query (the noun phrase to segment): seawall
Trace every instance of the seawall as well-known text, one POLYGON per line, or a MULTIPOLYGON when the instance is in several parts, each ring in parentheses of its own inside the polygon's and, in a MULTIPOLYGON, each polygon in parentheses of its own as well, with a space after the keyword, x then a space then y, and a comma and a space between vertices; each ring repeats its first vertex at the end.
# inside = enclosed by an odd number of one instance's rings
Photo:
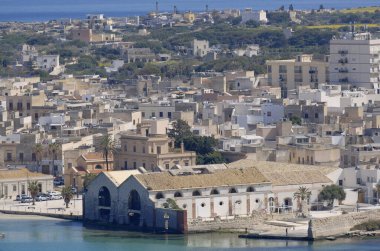
POLYGON ((83 219, 81 215, 60 214, 47 213, 35 212, 28 212, 8 210, 0 210, 0 213, 6 214, 21 215, 34 215, 48 217, 63 219, 69 220, 82 221, 83 219))

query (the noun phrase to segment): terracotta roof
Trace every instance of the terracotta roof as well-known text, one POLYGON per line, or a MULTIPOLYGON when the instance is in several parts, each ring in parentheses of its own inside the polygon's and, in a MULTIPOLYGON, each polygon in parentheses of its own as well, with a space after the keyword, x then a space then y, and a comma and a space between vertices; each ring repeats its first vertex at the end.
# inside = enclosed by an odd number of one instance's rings
POLYGON ((314 166, 310 165, 304 165, 288 163, 284 163, 263 161, 256 161, 245 159, 228 164, 227 164, 229 168, 254 168, 258 170, 274 185, 280 186, 287 185, 300 185, 304 184, 325 183, 330 183, 332 182, 326 175, 338 169, 337 167, 314 166))
POLYGON ((9 169, 1 170, 0 168, 0 180, 6 180, 19 179, 23 179, 27 180, 29 178, 53 178, 53 176, 35 172, 31 172, 27 169, 25 168, 21 168, 23 169, 13 169, 7 170, 9 169))
MULTIPOLYGON (((97 152, 87 152, 89 153, 82 154, 82 157, 87 161, 105 161, 105 159, 103 155, 103 153, 97 152)), ((108 158, 109 161, 113 161, 113 157, 111 153, 108 158)))
POLYGON ((182 175, 174 176, 168 172, 139 174, 135 176, 142 185, 152 190, 173 190, 180 189, 199 188, 242 185, 269 183, 269 180, 265 177, 255 168, 249 168, 239 169, 234 169, 215 170, 213 173, 204 174, 182 175))

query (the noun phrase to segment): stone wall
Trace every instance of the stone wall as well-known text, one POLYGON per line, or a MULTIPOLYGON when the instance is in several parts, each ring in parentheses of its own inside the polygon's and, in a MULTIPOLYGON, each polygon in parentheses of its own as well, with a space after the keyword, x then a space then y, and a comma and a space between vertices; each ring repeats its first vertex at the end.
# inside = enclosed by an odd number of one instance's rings
POLYGON ((350 229, 356 225, 364 223, 369 221, 376 220, 380 220, 380 210, 370 210, 370 211, 350 213, 351 214, 344 214, 337 216, 325 218, 315 219, 310 220, 308 234, 311 239, 317 239, 326 237, 331 236, 341 235, 347 233, 350 229))

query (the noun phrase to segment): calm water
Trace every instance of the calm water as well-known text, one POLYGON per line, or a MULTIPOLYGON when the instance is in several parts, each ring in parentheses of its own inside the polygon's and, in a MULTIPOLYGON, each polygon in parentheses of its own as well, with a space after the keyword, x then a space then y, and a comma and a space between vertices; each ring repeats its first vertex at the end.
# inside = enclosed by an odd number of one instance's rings
POLYGON ((193 250, 285 250, 294 250, 298 251, 309 250, 358 250, 362 251, 379 250, 380 246, 380 240, 373 239, 364 241, 360 240, 340 240, 333 242, 328 241, 311 244, 307 242, 265 241, 238 239, 236 234, 204 234, 184 236, 163 236, 134 233, 105 231, 97 230, 89 230, 82 227, 80 223, 39 217, 9 216, 0 215, 0 232, 4 232, 6 235, 5 239, 0 239, 0 251, 45 251, 49 250, 60 251, 85 251, 89 250, 94 251, 117 251, 122 250, 135 251, 147 251, 152 250, 156 251, 193 250))
MULTIPOLYGON (((34 21, 49 20, 63 18, 83 18, 86 14, 93 13, 103 13, 109 16, 128 16, 144 14, 155 9, 155 0, 144 0, 140 1, 134 0, 43 0, 0 0, 0 21, 34 21)), ((276 9, 283 5, 287 6, 292 3, 295 8, 304 9, 317 9, 321 3, 327 8, 347 8, 363 6, 379 6, 379 0, 362 0, 360 1, 354 0, 261 0, 158 0, 160 11, 171 11, 175 4, 180 12, 190 10, 197 11, 205 9, 207 3, 210 9, 241 8, 250 7, 256 9, 264 9, 269 10, 276 9)))

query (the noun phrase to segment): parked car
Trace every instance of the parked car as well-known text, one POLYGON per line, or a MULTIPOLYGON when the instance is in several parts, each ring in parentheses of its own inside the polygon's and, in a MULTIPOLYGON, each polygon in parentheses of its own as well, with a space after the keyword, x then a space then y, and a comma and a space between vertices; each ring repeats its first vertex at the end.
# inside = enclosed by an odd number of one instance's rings
POLYGON ((17 195, 16 197, 16 201, 21 201, 21 199, 23 195, 17 195))
POLYGON ((52 194, 54 195, 50 195, 49 199, 52 200, 58 200, 63 199, 62 195, 52 194))
POLYGON ((54 186, 59 186, 64 185, 64 181, 63 177, 56 177, 53 182, 54 186))
POLYGON ((39 194, 38 196, 37 194, 36 201, 46 201, 50 198, 45 194, 39 194))
POLYGON ((71 190, 73 194, 76 194, 77 192, 77 188, 76 187, 72 187, 71 190))
POLYGON ((33 202, 33 198, 29 196, 26 196, 21 198, 21 203, 28 203, 33 202))

